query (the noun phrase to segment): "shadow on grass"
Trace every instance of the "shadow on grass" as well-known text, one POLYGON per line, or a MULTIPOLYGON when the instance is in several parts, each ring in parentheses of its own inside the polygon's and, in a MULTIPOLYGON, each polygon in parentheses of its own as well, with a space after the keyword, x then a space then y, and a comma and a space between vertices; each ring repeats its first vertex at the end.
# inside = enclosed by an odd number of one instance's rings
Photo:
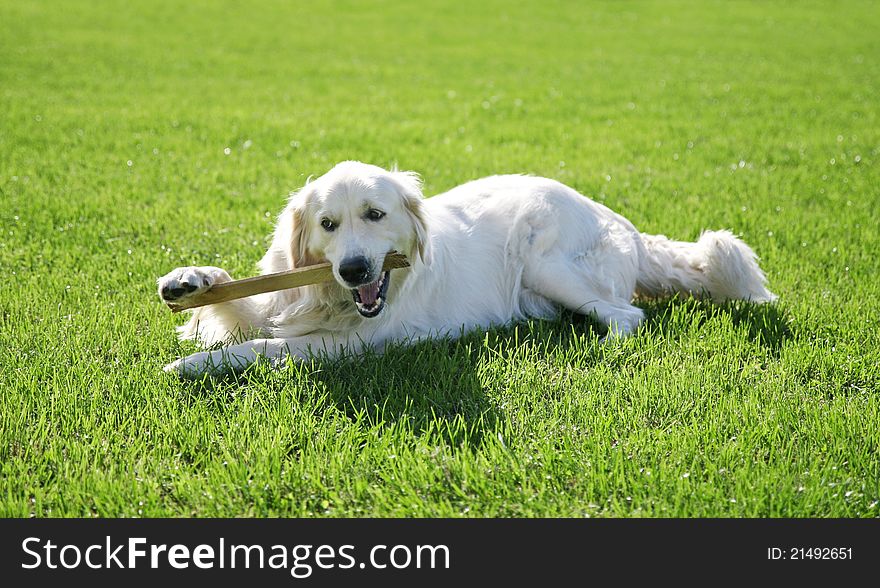
MULTIPOLYGON (((409 345, 396 344, 388 347, 384 354, 371 353, 355 358, 349 357, 331 361, 317 359, 313 369, 305 370, 304 375, 317 390, 326 390, 328 399, 354 422, 362 422, 371 428, 405 426, 418 435, 436 434, 452 445, 477 447, 485 434, 494 432, 504 410, 485 389, 483 381, 499 379, 482 374, 492 358, 510 358, 521 345, 531 345, 539 358, 576 351, 588 366, 607 360, 605 350, 597 341, 602 331, 591 318, 563 311, 557 320, 531 322, 466 334, 458 340, 438 340, 409 345)), ((695 327, 727 315, 735 327, 744 327, 749 339, 777 357, 783 344, 791 335, 785 316, 777 307, 739 302, 717 305, 710 302, 690 299, 670 299, 642 303, 646 315, 643 336, 661 332, 665 338, 678 338, 695 327)), ((251 376, 247 373, 193 382, 192 393, 210 393, 251 376)), ((270 378, 261 384, 281 388, 290 382, 286 377, 270 378)), ((222 395, 215 395, 214 401, 222 401, 222 395)))
POLYGON ((425 342, 410 346, 390 345, 383 354, 369 353, 359 358, 347 358, 340 361, 320 361, 321 369, 311 374, 312 380, 328 392, 329 399, 353 421, 367 422, 371 427, 406 426, 416 434, 437 434, 451 445, 478 446, 485 432, 494 430, 499 416, 498 409, 485 392, 479 375, 482 358, 482 341, 472 334, 461 340, 425 342))
POLYGON ((753 343, 766 349, 773 357, 777 357, 785 341, 793 337, 788 320, 784 313, 776 304, 754 304, 743 301, 734 301, 718 304, 706 300, 670 298, 640 304, 646 314, 645 329, 650 332, 661 332, 673 338, 679 337, 686 328, 690 328, 694 323, 701 324, 714 320, 718 317, 727 316, 735 328, 745 328, 748 339, 753 343))

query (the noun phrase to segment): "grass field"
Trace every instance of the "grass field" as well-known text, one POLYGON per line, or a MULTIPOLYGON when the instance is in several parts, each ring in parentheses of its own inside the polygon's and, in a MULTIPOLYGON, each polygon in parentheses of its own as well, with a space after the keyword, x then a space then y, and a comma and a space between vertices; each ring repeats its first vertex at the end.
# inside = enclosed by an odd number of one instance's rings
POLYGON ((664 516, 880 517, 880 101, 880 5, 873 2, 264 2, 252 9, 237 2, 0 2, 0 516, 664 516), (580 316, 520 325, 348 362, 308 364, 277 372, 261 368, 233 378, 192 384, 163 373, 162 365, 196 348, 176 341, 173 327, 183 321, 158 303, 154 279, 179 265, 221 265, 239 278, 251 275, 287 193, 346 158, 420 171, 430 195, 489 173, 524 172, 554 177, 621 212, 643 231, 694 240, 703 228, 732 228, 757 250, 780 302, 774 308, 675 301, 644 304, 650 319, 638 337, 601 347, 595 325, 580 316))

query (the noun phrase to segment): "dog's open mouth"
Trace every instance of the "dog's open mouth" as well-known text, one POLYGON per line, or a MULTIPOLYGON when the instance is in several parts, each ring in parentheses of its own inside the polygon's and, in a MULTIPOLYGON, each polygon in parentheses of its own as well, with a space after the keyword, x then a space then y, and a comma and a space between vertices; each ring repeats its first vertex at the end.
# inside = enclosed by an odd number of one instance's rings
POLYGON ((369 318, 377 316, 384 308, 390 277, 390 271, 383 271, 377 280, 371 283, 362 285, 351 290, 358 312, 363 316, 369 318))

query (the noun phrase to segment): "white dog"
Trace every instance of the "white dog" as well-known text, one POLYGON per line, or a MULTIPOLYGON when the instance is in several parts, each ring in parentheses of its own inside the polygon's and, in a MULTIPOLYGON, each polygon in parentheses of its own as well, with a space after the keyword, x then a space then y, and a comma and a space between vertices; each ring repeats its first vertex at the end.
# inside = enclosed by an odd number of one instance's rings
MULTIPOLYGON (((714 300, 743 299, 759 303, 774 300, 752 249, 728 231, 706 231, 695 244, 639 233, 628 220, 560 183, 546 178, 515 175, 495 176, 473 181, 430 199, 423 199, 417 174, 346 161, 292 195, 277 222, 272 243, 259 265, 266 274, 328 260, 332 265, 335 282, 255 296, 196 309, 179 335, 210 346, 222 342, 228 346, 183 357, 165 368, 187 376, 245 367, 263 356, 273 361, 319 354, 335 355, 382 348, 388 342, 410 342, 433 337, 455 337, 464 332, 524 319, 553 317, 560 307, 592 316, 607 327, 609 336, 628 336, 643 322, 643 311, 632 304, 634 296, 651 297, 679 293, 710 297, 714 300), (382 272, 384 256, 393 249, 408 254, 412 267, 382 272), (256 338, 236 345, 245 336, 256 338)), ((227 272, 215 267, 179 267, 158 281, 162 300, 179 300, 231 279, 227 272)))

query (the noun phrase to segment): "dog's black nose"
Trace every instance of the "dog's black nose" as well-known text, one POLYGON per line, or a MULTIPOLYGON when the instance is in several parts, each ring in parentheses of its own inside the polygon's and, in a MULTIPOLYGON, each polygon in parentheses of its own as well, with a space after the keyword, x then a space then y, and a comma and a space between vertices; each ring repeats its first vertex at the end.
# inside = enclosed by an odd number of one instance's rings
POLYGON ((342 261, 338 268, 339 275, 347 282, 354 285, 359 285, 364 283, 369 277, 371 273, 369 262, 365 257, 360 256, 348 258, 342 261))
POLYGON ((175 300, 179 298, 185 294, 186 290, 182 287, 178 287, 172 288, 168 286, 164 286, 161 291, 161 295, 164 300, 175 300))

